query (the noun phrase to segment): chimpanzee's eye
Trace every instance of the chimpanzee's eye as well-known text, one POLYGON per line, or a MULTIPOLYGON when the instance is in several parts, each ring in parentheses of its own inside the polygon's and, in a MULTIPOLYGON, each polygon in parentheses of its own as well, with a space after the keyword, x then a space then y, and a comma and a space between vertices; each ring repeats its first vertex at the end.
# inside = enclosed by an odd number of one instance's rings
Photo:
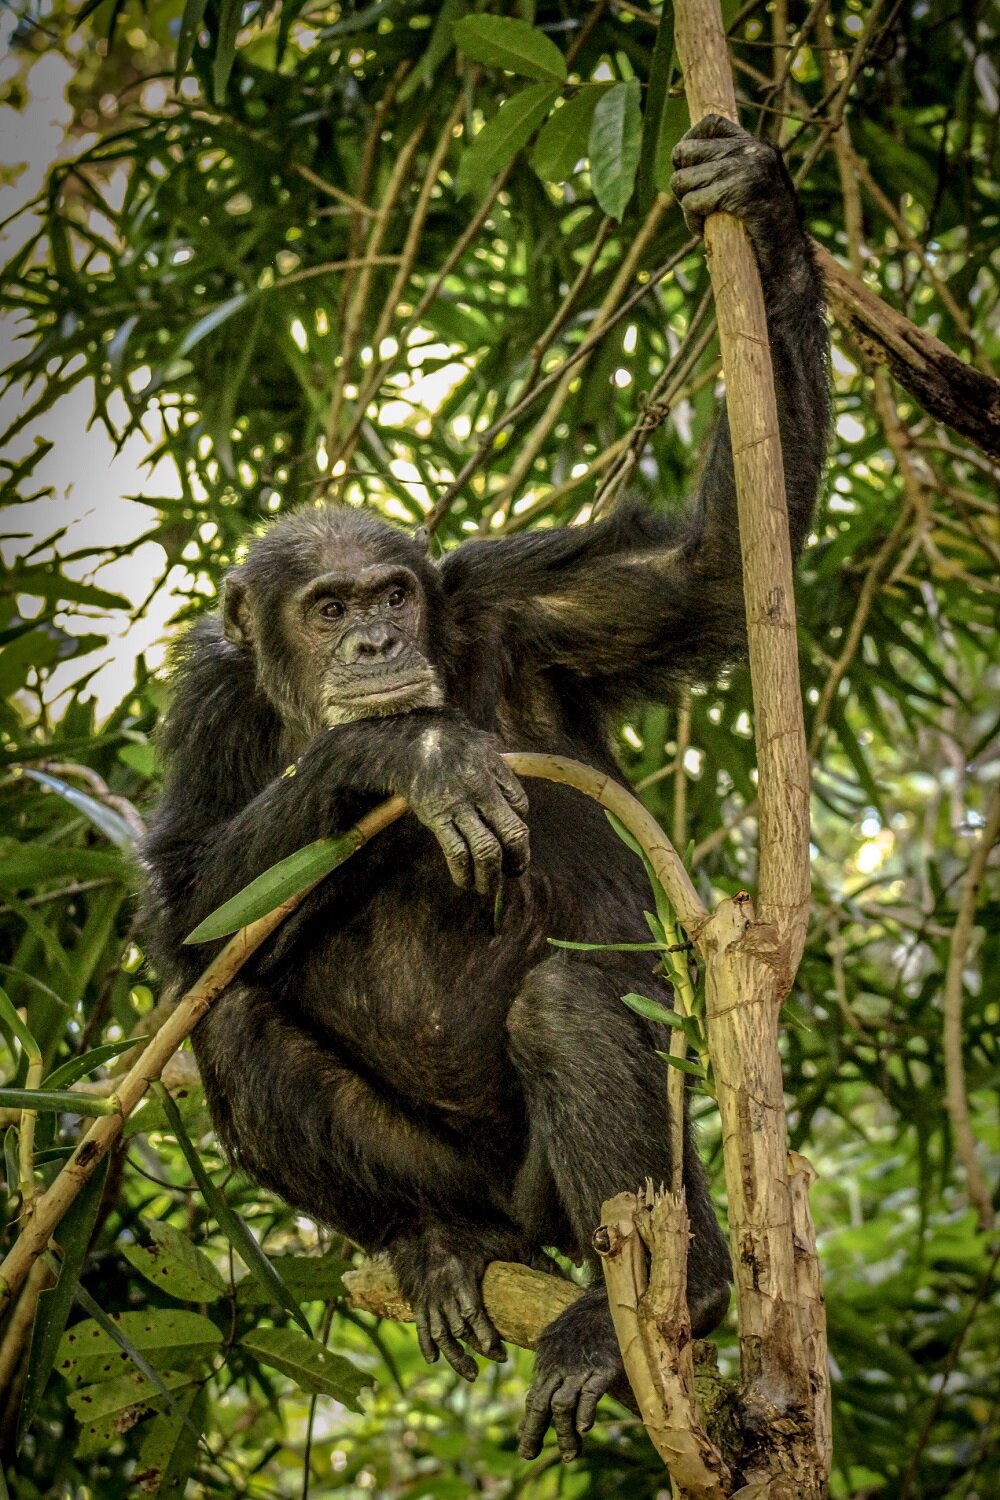
POLYGON ((343 603, 337 600, 327 600, 321 607, 321 615, 326 619, 332 620, 341 618, 346 610, 343 603))
POLYGON ((396 586, 388 596, 387 602, 391 608, 399 608, 406 602, 406 590, 400 586, 396 586))

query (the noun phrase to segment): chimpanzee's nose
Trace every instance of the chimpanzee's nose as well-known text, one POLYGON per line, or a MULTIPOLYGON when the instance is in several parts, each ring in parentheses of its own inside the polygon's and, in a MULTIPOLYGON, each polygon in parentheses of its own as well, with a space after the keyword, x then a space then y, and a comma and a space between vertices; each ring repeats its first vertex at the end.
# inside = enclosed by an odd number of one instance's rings
POLYGON ((402 641, 398 635, 383 624, 373 624, 357 632, 346 644, 345 654, 348 662, 352 664, 361 660, 393 660, 402 649, 402 641))

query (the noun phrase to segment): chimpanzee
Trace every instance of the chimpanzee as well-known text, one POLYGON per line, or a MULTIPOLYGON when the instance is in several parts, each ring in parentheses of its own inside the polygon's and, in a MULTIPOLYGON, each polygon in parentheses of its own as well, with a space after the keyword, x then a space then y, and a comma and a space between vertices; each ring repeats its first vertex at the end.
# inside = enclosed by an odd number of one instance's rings
MULTIPOLYGON (((200 621, 181 646, 173 705, 164 727, 167 785, 147 844, 153 956, 169 978, 191 981, 206 955, 181 943, 199 921, 267 867, 316 837, 340 832, 386 795, 403 794, 413 810, 331 876, 253 959, 199 1025, 194 1042, 218 1136, 231 1159, 268 1188, 370 1251, 386 1250, 416 1314, 421 1351, 474 1379, 473 1351, 495 1360, 505 1353, 481 1300, 482 1271, 494 1258, 530 1262, 550 1246, 587 1259, 603 1198, 645 1179, 670 1180, 666 1092, 649 1025, 620 1003, 623 992, 670 993, 650 976, 648 955, 554 951, 548 937, 605 944, 646 939, 644 870, 595 805, 573 790, 539 781, 523 789, 501 758, 503 748, 561 753, 618 776, 609 730, 626 706, 714 676, 741 655, 745 634, 731 445, 723 412, 694 502, 682 515, 652 516, 633 504, 592 525, 465 543, 433 565, 417 539, 347 505, 307 507, 278 520, 227 579, 221 618, 200 621), (503 880, 500 921, 490 898, 503 880)), ((673 190, 693 228, 716 210, 740 216, 756 249, 768 310, 793 545, 802 546, 820 481, 829 420, 828 359, 821 290, 790 183, 775 151, 726 120, 708 116, 676 146, 673 190)), ((563 1458, 575 1457, 599 1399, 623 1374, 601 1278, 542 1334, 519 1451, 535 1457, 551 1420, 563 1458)), ((688 1290, 695 1335, 714 1328, 729 1303, 730 1261, 691 1142, 683 1163, 692 1227, 688 1290)))

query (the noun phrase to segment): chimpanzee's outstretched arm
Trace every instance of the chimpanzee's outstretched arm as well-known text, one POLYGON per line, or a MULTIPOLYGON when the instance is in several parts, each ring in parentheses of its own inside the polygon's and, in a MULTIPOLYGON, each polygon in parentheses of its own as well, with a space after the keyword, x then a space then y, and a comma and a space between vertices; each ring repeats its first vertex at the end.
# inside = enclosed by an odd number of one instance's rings
MULTIPOLYGON (((729 425, 724 412, 711 443, 695 501, 685 515, 653 516, 636 504, 594 524, 464 545, 444 560, 442 571, 456 614, 474 640, 501 613, 515 661, 521 651, 533 662, 569 669, 612 709, 637 696, 654 696, 679 682, 709 678, 743 653, 745 636, 742 577, 729 425)), ((727 211, 741 218, 750 232, 761 270, 773 360, 793 548, 798 551, 806 535, 821 480, 829 423, 828 345, 820 283, 787 174, 775 150, 729 122, 710 116, 687 134, 675 151, 675 191, 695 226, 709 211, 727 211)))

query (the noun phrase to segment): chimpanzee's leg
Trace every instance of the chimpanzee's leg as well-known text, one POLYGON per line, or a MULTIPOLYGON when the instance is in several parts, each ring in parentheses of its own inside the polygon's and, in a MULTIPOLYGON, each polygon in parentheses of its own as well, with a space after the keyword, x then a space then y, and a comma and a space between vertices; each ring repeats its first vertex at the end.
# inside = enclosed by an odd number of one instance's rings
MULTIPOLYGON (((533 1179, 536 1196, 543 1156, 580 1256, 588 1256, 603 1201, 620 1191, 640 1187, 649 1176, 655 1184, 671 1181, 666 1071, 654 1053, 654 1029, 621 1003, 620 995, 634 989, 664 999, 665 986, 636 973, 635 965, 610 954, 599 959, 552 958, 531 972, 508 1017, 511 1053, 525 1093, 531 1122, 532 1160, 525 1176, 533 1179)), ((622 1366, 603 1287, 599 1283, 548 1328, 539 1342, 534 1379, 521 1438, 522 1456, 536 1456, 550 1420, 555 1427, 563 1457, 573 1457, 579 1449, 579 1434, 592 1426, 597 1400, 622 1376, 622 1366)), ((694 1335, 701 1336, 717 1325, 728 1306, 731 1271, 728 1250, 711 1205, 703 1171, 688 1133, 685 1149, 685 1187, 692 1234, 688 1265, 688 1293, 694 1335)))

